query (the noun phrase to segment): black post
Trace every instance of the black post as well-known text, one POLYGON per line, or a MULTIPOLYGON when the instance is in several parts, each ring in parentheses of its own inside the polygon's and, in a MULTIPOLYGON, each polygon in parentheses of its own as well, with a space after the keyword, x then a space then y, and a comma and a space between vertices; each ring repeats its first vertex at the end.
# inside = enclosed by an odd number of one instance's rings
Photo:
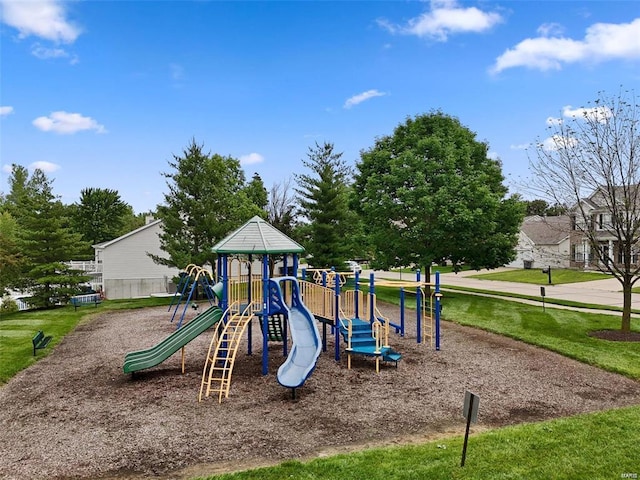
POLYGON ((461 467, 464 467, 465 463, 467 447, 470 428, 472 414, 473 402, 473 398, 469 403, 467 414, 467 419, 466 428, 463 447, 461 462, 461 467))
POLYGON ((551 285, 552 283, 551 270, 551 266, 547 266, 549 267, 543 269, 542 272, 544 274, 548 274, 548 284, 551 285))

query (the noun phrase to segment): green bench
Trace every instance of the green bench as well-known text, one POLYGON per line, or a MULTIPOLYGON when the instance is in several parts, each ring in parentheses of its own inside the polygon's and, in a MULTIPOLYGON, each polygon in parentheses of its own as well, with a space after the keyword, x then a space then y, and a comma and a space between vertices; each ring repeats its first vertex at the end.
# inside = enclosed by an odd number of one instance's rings
POLYGON ((42 349, 46 347, 52 339, 52 336, 45 336, 43 331, 39 330, 36 334, 32 339, 33 347, 33 352, 35 357, 37 349, 42 349))
POLYGON ((97 294, 92 294, 78 295, 71 297, 70 301, 73 306, 75 311, 78 308, 87 305, 94 304, 96 308, 102 301, 99 294, 95 293, 97 294))

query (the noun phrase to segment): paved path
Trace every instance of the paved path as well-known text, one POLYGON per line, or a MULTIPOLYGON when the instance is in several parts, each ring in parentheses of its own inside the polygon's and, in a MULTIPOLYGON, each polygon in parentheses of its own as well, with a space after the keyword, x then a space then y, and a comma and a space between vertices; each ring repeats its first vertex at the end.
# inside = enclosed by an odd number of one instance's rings
MULTIPOLYGON (((622 307, 623 299, 621 284, 614 278, 601 280, 559 285, 544 285, 547 300, 555 299, 572 301, 600 305, 622 307)), ((454 286, 494 291, 498 294, 504 292, 541 297, 540 285, 489 280, 469 277, 481 273, 474 271, 465 271, 457 274, 451 273, 440 274, 440 281, 444 291, 447 286, 454 286)), ((405 273, 401 275, 393 272, 375 271, 376 278, 415 280, 415 275, 405 273)), ((640 310, 640 295, 632 293, 632 308, 640 310)), ((362 275, 365 279, 371 271, 366 271, 362 275)))

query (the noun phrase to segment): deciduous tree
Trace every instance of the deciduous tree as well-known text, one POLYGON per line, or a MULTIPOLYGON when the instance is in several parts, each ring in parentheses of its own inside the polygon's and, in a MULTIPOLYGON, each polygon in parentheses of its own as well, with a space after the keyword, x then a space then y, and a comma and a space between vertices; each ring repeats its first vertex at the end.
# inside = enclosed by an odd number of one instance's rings
POLYGON ((640 239, 640 108, 634 93, 621 91, 616 97, 601 93, 598 99, 581 108, 571 111, 569 117, 552 123, 548 138, 537 143, 531 163, 533 175, 531 185, 540 193, 560 204, 573 205, 571 213, 575 218, 574 224, 577 232, 587 241, 594 259, 592 265, 612 274, 621 283, 623 295, 622 332, 629 332, 631 324, 631 299, 633 285, 639 280, 640 264, 636 260, 640 239), (584 202, 589 196, 596 200, 606 221, 598 222, 593 217, 592 202, 584 202), (610 241, 615 248, 615 253, 607 246, 610 241))
POLYGON ((497 267, 509 262, 515 255, 514 249, 523 215, 523 206, 517 197, 508 197, 499 161, 488 158, 488 145, 475 139, 476 135, 456 119, 441 112, 435 112, 408 119, 397 127, 393 134, 377 139, 374 146, 362 152, 358 163, 355 186, 358 194, 358 208, 364 218, 375 249, 374 267, 382 268, 415 264, 429 269, 432 262, 452 261, 455 267, 464 263, 475 269, 497 267))
MULTIPOLYGON (((72 205, 72 224, 75 231, 81 234, 84 240, 91 245, 114 239, 123 234, 123 230, 128 220, 133 214, 133 209, 121 199, 119 193, 115 190, 103 188, 84 188, 81 192, 79 202, 72 205)), ((93 251, 91 248, 88 254, 93 255, 93 251)))

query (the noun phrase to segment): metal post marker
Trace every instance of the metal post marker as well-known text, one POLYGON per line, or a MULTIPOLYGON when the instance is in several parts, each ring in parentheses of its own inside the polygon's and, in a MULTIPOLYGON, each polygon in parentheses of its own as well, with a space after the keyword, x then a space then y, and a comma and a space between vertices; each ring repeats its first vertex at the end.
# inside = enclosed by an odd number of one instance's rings
POLYGON ((545 310, 545 298, 546 294, 545 287, 543 286, 540 287, 540 292, 542 299, 543 313, 545 310))
POLYGON ((461 461, 461 467, 464 467, 465 463, 469 432, 471 422, 476 423, 479 404, 480 400, 478 396, 469 391, 465 391, 465 396, 463 410, 463 414, 467 421, 461 461))

